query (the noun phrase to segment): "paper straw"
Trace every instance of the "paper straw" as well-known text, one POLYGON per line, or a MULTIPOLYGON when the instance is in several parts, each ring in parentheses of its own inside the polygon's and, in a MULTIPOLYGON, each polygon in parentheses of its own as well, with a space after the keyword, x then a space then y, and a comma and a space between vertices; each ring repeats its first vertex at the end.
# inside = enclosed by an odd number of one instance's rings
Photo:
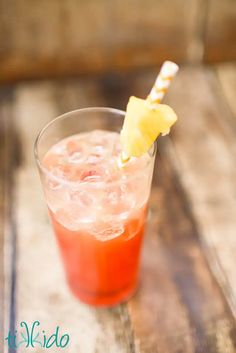
POLYGON ((178 65, 173 62, 169 61, 165 61, 162 66, 159 74, 150 93, 147 98, 147 102, 151 107, 155 108, 155 105, 159 104, 163 98, 172 80, 177 73, 179 68, 178 65))

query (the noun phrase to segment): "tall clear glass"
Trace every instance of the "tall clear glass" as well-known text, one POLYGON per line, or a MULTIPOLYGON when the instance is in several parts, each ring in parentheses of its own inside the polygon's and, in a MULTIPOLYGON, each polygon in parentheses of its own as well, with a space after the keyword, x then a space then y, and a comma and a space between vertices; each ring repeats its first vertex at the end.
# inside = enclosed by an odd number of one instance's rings
POLYGON ((138 281, 140 253, 142 244, 147 212, 147 204, 150 192, 156 146, 154 144, 145 158, 133 158, 124 168, 115 164, 110 168, 113 150, 119 146, 114 145, 114 136, 119 137, 114 132, 120 133, 123 122, 125 112, 109 108, 87 108, 70 112, 58 117, 42 129, 35 142, 35 155, 50 216, 63 261, 68 283, 73 293, 82 301, 89 304, 99 306, 109 306, 117 304, 129 298, 136 290, 138 281), (99 175, 96 168, 102 166, 103 174, 99 175), (78 169, 80 177, 77 179, 78 169), (82 141, 84 145, 81 151, 82 141))

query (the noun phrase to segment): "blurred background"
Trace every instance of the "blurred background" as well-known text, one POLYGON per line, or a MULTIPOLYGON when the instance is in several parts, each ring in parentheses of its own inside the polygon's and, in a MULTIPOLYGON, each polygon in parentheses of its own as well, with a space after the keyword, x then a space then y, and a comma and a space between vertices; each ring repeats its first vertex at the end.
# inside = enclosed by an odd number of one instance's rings
POLYGON ((189 63, 194 64, 236 60, 236 0, 129 0, 125 1, 115 0, 47 0, 36 1, 32 0, 0 0, 0 82, 6 82, 37 78, 60 77, 64 76, 130 70, 155 66, 167 58, 182 63, 189 63))
POLYGON ((14 330, 21 319, 32 323, 35 319, 40 320, 51 333, 59 323, 63 333, 70 329, 72 337, 80 336, 68 353, 109 352, 131 352, 132 340, 140 344, 140 352, 157 352, 163 353, 188 352, 236 352, 236 328, 229 307, 236 318, 236 239, 235 235, 236 189, 236 0, 0 0, 0 259, 6 258, 5 270, 0 262, 0 352, 4 351, 1 314, 5 308, 5 327, 14 330), (66 285, 49 223, 33 156, 32 147, 39 130, 54 117, 71 110, 89 106, 106 106, 124 108, 131 93, 143 98, 149 92, 161 63, 168 59, 177 62, 181 68, 164 101, 175 109, 179 117, 178 123, 172 130, 170 139, 160 145, 157 167, 158 182, 153 185, 151 200, 152 215, 143 261, 142 288, 126 310, 125 306, 117 310, 94 312, 79 305, 71 296, 66 285), (225 342, 232 344, 227 350, 225 342))

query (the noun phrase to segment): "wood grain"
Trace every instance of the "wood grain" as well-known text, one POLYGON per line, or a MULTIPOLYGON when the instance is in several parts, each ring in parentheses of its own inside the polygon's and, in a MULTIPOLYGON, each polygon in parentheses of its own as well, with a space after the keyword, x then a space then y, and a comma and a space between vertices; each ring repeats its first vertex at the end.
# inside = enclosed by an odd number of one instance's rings
POLYGON ((208 69, 186 67, 182 69, 166 98, 179 114, 179 121, 171 136, 172 142, 166 138, 159 145, 158 154, 150 203, 151 210, 142 259, 141 287, 135 297, 126 304, 110 309, 94 309, 78 302, 70 293, 65 282, 57 249, 49 222, 33 157, 32 146, 38 130, 49 120, 66 111, 86 106, 104 105, 124 108, 130 93, 145 98, 156 75, 153 71, 133 74, 107 75, 89 79, 50 81, 22 84, 15 87, 13 110, 15 118, 14 123, 22 150, 21 161, 16 171, 15 192, 17 243, 17 279, 16 283, 17 327, 22 319, 31 322, 38 319, 46 332, 51 332, 58 324, 62 332, 70 332, 71 342, 67 352, 96 353, 234 353, 236 349, 236 325, 233 317, 236 286, 234 274, 235 262, 234 212, 235 203, 233 194, 235 179, 233 159, 235 155, 234 129, 216 89, 214 73, 208 69), (225 116, 224 123, 220 117, 225 116))
POLYGON ((4 338, 7 334, 9 329, 14 329, 14 305, 12 305, 14 289, 13 279, 15 267, 14 265, 15 247, 14 228, 13 215, 14 211, 12 205, 12 199, 13 171, 17 163, 17 159, 12 142, 14 138, 14 128, 11 124, 12 113, 13 91, 8 87, 0 87, 0 155, 1 159, 0 182, 0 351, 4 352, 7 348, 4 344, 4 338))
POLYGON ((157 165, 150 204, 152 212, 143 255, 142 285, 139 293, 128 305, 131 317, 131 321, 137 344, 137 351, 169 353, 182 352, 225 352, 225 346, 218 347, 220 336, 230 352, 234 353, 236 346, 232 336, 236 334, 236 326, 218 285, 212 276, 207 264, 199 242, 199 235, 183 192, 175 173, 170 166, 165 146, 159 146, 159 153, 161 157, 157 159, 157 165))
POLYGON ((236 59, 236 47, 235 43, 236 33, 236 5, 235 1, 231 0, 208 0, 207 11, 207 15, 205 29, 204 33, 205 43, 205 50, 204 57, 205 61, 210 62, 232 61, 236 59))
MULTIPOLYGON (((196 223, 200 231, 200 237, 213 272, 223 289, 235 315, 236 301, 235 303, 236 294, 235 289, 236 281, 234 269, 235 265, 235 213, 236 209, 235 194, 235 179, 236 174, 235 163, 236 148, 235 135, 236 129, 229 111, 225 104, 225 100, 219 92, 219 87, 216 83, 216 77, 213 70, 204 68, 182 68, 178 78, 174 81, 170 91, 167 95, 166 101, 175 108, 180 118, 174 129, 173 138, 173 143, 168 145, 169 157, 186 191, 196 223)), ((138 94, 142 96, 152 81, 152 74, 137 78, 136 88, 138 94)))
POLYGON ((5 163, 5 149, 6 143, 5 139, 6 133, 4 123, 5 121, 2 110, 0 112, 0 142, 1 160, 3 165, 3 169, 1 170, 0 179, 0 260, 0 299, 0 351, 3 351, 4 323, 4 238, 5 204, 5 167, 4 169, 5 163))
POLYGON ((175 96, 170 94, 169 102, 178 108, 181 119, 175 130, 174 142, 175 152, 173 156, 185 187, 202 234, 202 240, 205 245, 211 267, 224 291, 233 311, 236 317, 236 300, 235 253, 236 248, 235 235, 235 224, 236 204, 235 193, 236 171, 235 165, 236 149, 235 135, 236 131, 236 126, 232 124, 232 120, 218 92, 218 88, 215 84, 214 74, 210 70, 190 71, 182 71, 183 80, 180 86, 180 81, 176 82, 176 89, 175 96), (198 85, 198 89, 192 90, 192 79, 198 85), (180 104, 181 99, 192 103, 185 106, 180 104))
MULTIPOLYGON (((193 216, 188 203, 188 198, 180 184, 182 177, 181 169, 177 168, 169 147, 169 143, 159 146, 159 153, 161 157, 157 160, 150 203, 152 212, 144 250, 142 282, 141 290, 136 297, 128 303, 137 351, 146 352, 224 352, 226 348, 231 352, 235 352, 236 344, 233 337, 236 333, 234 320, 226 302, 222 295, 221 290, 211 273, 207 265, 200 240, 204 235, 197 219, 193 216)), ((168 100, 180 94, 196 94, 196 84, 202 85, 201 79, 202 69, 184 69, 172 88, 168 100)), ((124 97, 131 92, 141 97, 145 97, 156 74, 152 72, 148 74, 141 74, 127 78, 122 77, 122 82, 117 85, 125 88, 124 97)), ((108 80, 106 98, 109 105, 116 100, 117 94, 116 89, 111 90, 112 85, 108 80)), ((190 111, 195 109, 195 101, 186 97, 190 111)), ((185 106, 180 98, 177 102, 173 101, 173 107, 185 106)), ((198 94, 204 93, 201 86, 197 90, 198 94)), ((189 117, 189 112, 179 118, 183 119, 189 117)), ((191 191, 184 182, 188 196, 191 191)), ((122 108, 124 103, 120 96, 119 101, 122 108)), ((210 91, 211 83, 207 82, 206 86, 210 91)), ((236 222, 231 216, 231 225, 236 222)), ((227 218, 224 225, 229 226, 227 218)), ((204 126, 205 134, 209 131, 204 126)), ((219 262, 227 259, 220 258, 219 262)), ((230 270, 234 269, 234 262, 230 270)), ((184 148, 189 149, 189 144, 184 148)), ((229 246, 233 245, 232 241, 229 246)))
POLYGON ((166 57, 180 62, 194 60, 195 54, 198 55, 198 34, 199 30, 198 15, 203 7, 201 0, 174 0, 170 2, 166 1, 140 0, 136 1, 130 0, 121 4, 118 0, 110 2, 103 0, 82 1, 70 0, 65 1, 49 0, 43 0, 33 5, 30 0, 11 0, 7 1, 1 0, 0 5, 0 81, 18 80, 28 78, 48 77, 119 70, 124 70, 161 64, 166 57))
POLYGON ((235 119, 236 119, 236 103, 235 99, 236 79, 236 65, 232 63, 226 63, 228 64, 224 64, 218 65, 216 69, 221 89, 222 90, 218 93, 221 94, 223 98, 224 96, 225 98, 227 103, 226 105, 230 108, 231 112, 235 119))

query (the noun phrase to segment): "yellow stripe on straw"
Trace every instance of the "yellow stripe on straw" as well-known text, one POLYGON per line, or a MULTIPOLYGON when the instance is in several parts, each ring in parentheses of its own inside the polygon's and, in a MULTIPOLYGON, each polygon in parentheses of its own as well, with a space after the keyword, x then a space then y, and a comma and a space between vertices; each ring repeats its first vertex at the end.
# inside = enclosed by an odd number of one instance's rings
POLYGON ((177 73, 179 69, 178 65, 173 62, 169 61, 165 61, 162 66, 159 74, 150 93, 147 98, 147 101, 151 107, 155 108, 155 105, 160 103, 164 96, 172 80, 177 73))

